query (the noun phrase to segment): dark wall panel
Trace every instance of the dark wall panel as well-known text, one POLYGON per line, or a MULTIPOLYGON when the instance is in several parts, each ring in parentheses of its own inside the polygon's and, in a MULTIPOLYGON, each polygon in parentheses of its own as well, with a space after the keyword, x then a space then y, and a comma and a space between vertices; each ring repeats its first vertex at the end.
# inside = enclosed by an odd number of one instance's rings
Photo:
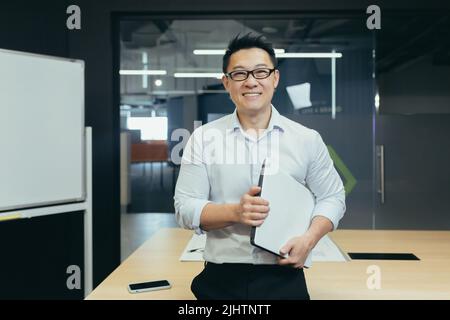
POLYGON ((74 2, 79 5, 81 10, 81 30, 68 31, 69 43, 69 55, 73 58, 85 60, 85 86, 86 126, 93 126, 93 217, 94 287, 100 283, 120 262, 120 196, 119 155, 120 117, 118 96, 114 96, 113 83, 118 74, 113 73, 113 50, 118 54, 118 48, 113 48, 113 27, 109 6, 104 3, 89 1, 74 2))
POLYGON ((1 261, 0 268, 0 299, 82 299, 84 295, 83 277, 84 255, 83 212, 76 212, 32 218, 0 222, 1 261), (76 265, 81 269, 80 289, 68 289, 66 282, 70 274, 65 273, 70 265, 76 265))
POLYGON ((67 49, 66 18, 66 1, 44 0, 46 1, 4 1, 0 6, 0 48, 14 50, 66 57, 68 53, 67 49))

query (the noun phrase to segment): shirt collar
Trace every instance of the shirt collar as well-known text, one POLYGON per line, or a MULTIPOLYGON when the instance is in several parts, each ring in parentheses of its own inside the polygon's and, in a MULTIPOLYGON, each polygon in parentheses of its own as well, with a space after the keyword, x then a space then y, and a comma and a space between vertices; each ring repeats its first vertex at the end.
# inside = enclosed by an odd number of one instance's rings
MULTIPOLYGON (((281 120, 281 117, 279 113, 273 105, 271 105, 271 116, 267 129, 268 131, 272 131, 274 129, 279 129, 282 131, 284 131, 281 120)), ((234 131, 241 128, 241 125, 239 119, 237 115, 237 109, 235 109, 231 116, 228 129, 234 131)))

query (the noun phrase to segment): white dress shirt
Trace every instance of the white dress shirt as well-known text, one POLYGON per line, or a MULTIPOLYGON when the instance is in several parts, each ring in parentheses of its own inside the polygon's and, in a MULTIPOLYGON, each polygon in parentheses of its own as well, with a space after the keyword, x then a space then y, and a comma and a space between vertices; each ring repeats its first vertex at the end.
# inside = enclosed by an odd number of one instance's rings
MULTIPOLYGON (((194 230, 199 234, 204 232, 200 227, 200 215, 205 205, 210 202, 219 204, 230 203, 239 203, 241 198, 253 185, 257 185, 263 160, 268 159, 273 170, 281 170, 309 188, 315 196, 316 202, 312 217, 319 215, 329 218, 335 230, 345 211, 345 194, 342 182, 334 167, 326 146, 318 133, 284 117, 272 106, 271 118, 268 127, 258 138, 244 131, 237 116, 236 110, 231 114, 197 128, 193 133, 185 146, 174 197, 176 218, 180 226, 194 230)), ((206 232, 207 239, 204 254, 204 260, 215 263, 277 264, 276 256, 251 245, 250 240, 251 226, 237 223, 227 227, 206 232)), ((268 174, 267 166, 264 174, 268 174)))

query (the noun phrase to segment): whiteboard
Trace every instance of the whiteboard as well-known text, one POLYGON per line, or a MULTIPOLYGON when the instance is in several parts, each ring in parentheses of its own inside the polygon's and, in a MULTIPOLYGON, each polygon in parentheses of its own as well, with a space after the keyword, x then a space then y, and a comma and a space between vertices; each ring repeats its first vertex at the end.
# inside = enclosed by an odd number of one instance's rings
POLYGON ((84 124, 84 61, 72 60, 5 50, 0 49, 0 211, 82 201, 85 197, 84 124))

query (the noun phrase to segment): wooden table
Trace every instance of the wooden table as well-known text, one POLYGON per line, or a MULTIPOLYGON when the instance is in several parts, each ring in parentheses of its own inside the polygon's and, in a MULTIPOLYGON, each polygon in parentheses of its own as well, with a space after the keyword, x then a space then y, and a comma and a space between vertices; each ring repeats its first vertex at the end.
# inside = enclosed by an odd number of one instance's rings
MULTIPOLYGON (((355 260, 348 262, 315 262, 312 268, 305 271, 309 292, 312 299, 450 299, 450 231, 390 231, 368 230, 337 230, 329 235, 344 252, 399 252, 413 253, 422 260, 419 261, 355 260), (381 278, 381 289, 369 289, 366 282, 372 274, 366 272, 371 265, 379 267, 381 278)), ((193 277, 203 269, 203 262, 180 262, 179 258, 191 236, 193 231, 178 229, 161 229, 138 249, 102 282, 86 299, 195 299, 189 288, 193 277), (168 279, 172 284, 172 289, 135 294, 127 293, 127 283, 153 280, 168 279)))

